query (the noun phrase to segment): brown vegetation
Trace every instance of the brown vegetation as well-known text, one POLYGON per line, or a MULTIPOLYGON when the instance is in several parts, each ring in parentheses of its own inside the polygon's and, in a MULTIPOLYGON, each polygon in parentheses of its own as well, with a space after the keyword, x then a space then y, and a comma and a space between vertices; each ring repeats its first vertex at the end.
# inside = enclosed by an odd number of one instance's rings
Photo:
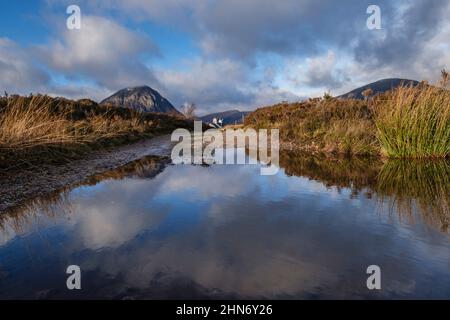
POLYGON ((266 128, 278 128, 280 132, 280 138, 283 149, 297 149, 318 152, 347 155, 383 155, 393 158, 427 158, 446 157, 450 156, 450 103, 449 78, 448 73, 443 71, 442 75, 443 79, 438 86, 430 86, 423 83, 417 87, 407 86, 399 87, 384 94, 374 96, 371 90, 365 90, 365 100, 343 99, 336 98, 326 95, 322 98, 309 99, 308 101, 288 104, 284 103, 259 109, 249 115, 245 120, 245 126, 257 129, 266 128))
POLYGON ((358 100, 342 100, 334 98, 325 99, 311 99, 305 102, 279 104, 274 106, 259 109, 245 118, 245 126, 252 127, 256 129, 267 128, 278 128, 280 132, 280 139, 283 148, 341 154, 374 154, 378 152, 379 144, 376 138, 376 130, 373 120, 373 113, 366 102, 358 100))
POLYGON ((182 117, 178 117, 173 115, 137 112, 130 109, 102 106, 93 101, 85 99, 77 101, 38 95, 38 96, 23 97, 17 96, 0 98, 0 161, 7 162, 23 159, 27 161, 49 159, 59 159, 79 154, 94 147, 120 144, 146 137, 169 133, 178 127, 189 127, 193 125, 182 117))

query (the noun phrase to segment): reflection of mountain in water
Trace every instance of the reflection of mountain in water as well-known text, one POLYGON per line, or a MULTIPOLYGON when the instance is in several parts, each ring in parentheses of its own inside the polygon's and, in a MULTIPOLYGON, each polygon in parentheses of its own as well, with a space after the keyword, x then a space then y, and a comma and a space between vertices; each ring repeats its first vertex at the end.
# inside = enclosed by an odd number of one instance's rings
POLYGON ((301 152, 282 152, 280 156, 280 166, 284 169, 286 174, 292 176, 303 176, 320 182, 328 187, 347 188, 352 189, 353 193, 358 193, 362 189, 375 185, 377 180, 377 176, 382 166, 382 162, 376 158, 372 159, 362 158, 329 158, 321 156, 315 156, 307 155, 301 152))
MULTIPOLYGON (((351 196, 355 197, 362 191, 367 198, 375 197, 383 202, 388 203, 392 214, 397 213, 401 219, 407 219, 409 223, 414 221, 414 211, 418 212, 425 223, 437 227, 444 232, 449 232, 450 184, 450 162, 445 160, 428 162, 416 161, 390 161, 384 164, 378 159, 346 158, 330 158, 307 155, 297 152, 283 152, 280 157, 280 165, 288 176, 306 177, 321 183, 328 187, 335 187, 339 190, 346 188, 352 191, 351 196)), ((69 186, 63 190, 45 197, 39 197, 20 206, 12 209, 0 216, 0 230, 6 223, 18 230, 29 221, 33 215, 40 211, 51 217, 70 213, 70 202, 67 197, 70 190, 80 186, 88 185, 93 186, 105 180, 113 179, 117 180, 135 177, 143 179, 152 178, 161 173, 170 162, 169 158, 150 156, 112 170, 92 176, 79 184, 69 186)))
POLYGON ((96 185, 102 181, 110 179, 119 180, 126 178, 134 178, 149 179, 153 178, 163 171, 166 166, 170 164, 170 159, 166 157, 148 156, 112 170, 89 177, 83 185, 96 185))

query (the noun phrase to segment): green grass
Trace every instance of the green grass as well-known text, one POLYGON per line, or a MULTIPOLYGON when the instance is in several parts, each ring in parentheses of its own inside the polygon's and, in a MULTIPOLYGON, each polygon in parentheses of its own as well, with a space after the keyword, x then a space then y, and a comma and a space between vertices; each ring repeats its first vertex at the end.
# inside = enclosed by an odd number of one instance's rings
POLYGON ((391 158, 425 158, 448 157, 450 154, 450 92, 442 88, 429 86, 422 86, 418 88, 399 88, 381 97, 376 103, 377 104, 375 122, 379 140, 384 154, 391 158))

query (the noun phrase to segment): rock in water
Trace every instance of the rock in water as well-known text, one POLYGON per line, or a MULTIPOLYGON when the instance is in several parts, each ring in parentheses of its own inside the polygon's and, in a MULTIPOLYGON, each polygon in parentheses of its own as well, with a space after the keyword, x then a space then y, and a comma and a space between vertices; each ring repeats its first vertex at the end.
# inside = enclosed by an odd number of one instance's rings
POLYGON ((111 105, 121 107, 147 112, 169 113, 180 114, 180 113, 167 99, 163 97, 155 90, 147 86, 143 86, 139 87, 135 87, 123 89, 110 96, 101 102, 102 105, 111 105))

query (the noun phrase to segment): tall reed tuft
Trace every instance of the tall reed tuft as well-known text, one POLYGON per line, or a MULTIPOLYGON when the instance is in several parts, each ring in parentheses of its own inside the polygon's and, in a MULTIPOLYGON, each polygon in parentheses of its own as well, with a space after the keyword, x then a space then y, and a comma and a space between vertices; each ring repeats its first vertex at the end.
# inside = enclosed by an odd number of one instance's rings
POLYGON ((424 84, 414 87, 399 87, 374 100, 375 116, 375 123, 379 140, 384 154, 391 158, 433 158, 450 156, 450 93, 447 89, 448 85, 448 76, 444 76, 440 86, 431 86, 424 84))

